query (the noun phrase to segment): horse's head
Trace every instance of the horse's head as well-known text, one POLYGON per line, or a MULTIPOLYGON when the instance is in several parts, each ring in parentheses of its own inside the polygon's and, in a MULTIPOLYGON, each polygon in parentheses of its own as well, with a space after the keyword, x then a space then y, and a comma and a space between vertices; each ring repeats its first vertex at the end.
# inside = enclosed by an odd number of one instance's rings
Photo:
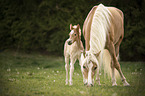
POLYGON ((97 57, 100 53, 102 51, 98 52, 97 54, 89 53, 91 52, 86 52, 86 54, 82 54, 81 57, 81 69, 83 76, 84 80, 84 84, 88 86, 93 86, 94 84, 94 76, 98 67, 99 70, 99 63, 97 59, 97 57))
POLYGON ((68 45, 71 45, 72 44, 79 39, 80 39, 81 35, 81 31, 79 23, 78 25, 71 26, 73 25, 71 24, 70 23, 70 28, 71 32, 69 34, 70 37, 69 38, 67 41, 68 45))

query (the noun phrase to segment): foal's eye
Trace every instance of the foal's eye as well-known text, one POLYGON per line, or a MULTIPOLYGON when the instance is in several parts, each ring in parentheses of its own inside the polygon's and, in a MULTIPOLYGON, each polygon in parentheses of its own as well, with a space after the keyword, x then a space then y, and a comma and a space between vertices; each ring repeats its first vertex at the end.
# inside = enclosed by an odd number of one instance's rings
POLYGON ((75 36, 77 35, 75 34, 74 34, 75 36))
POLYGON ((87 69, 85 68, 87 67, 83 66, 84 69, 87 69))
POLYGON ((98 67, 94 67, 94 70, 98 69, 96 68, 98 67))

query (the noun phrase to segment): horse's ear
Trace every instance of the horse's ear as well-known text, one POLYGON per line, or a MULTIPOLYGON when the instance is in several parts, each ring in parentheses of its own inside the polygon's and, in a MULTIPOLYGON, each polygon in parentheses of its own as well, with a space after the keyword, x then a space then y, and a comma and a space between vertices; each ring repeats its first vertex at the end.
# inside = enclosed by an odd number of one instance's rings
POLYGON ((70 30, 74 29, 73 28, 72 24, 70 24, 70 30))
POLYGON ((94 55, 97 57, 100 55, 101 51, 100 51, 96 54, 94 55))

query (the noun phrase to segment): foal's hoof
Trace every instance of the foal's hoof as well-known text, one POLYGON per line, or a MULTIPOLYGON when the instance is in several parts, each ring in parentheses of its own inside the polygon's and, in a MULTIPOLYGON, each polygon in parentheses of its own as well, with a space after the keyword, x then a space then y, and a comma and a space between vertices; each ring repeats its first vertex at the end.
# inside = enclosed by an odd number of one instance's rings
POLYGON ((74 83, 69 83, 69 86, 72 86, 73 84, 74 83))

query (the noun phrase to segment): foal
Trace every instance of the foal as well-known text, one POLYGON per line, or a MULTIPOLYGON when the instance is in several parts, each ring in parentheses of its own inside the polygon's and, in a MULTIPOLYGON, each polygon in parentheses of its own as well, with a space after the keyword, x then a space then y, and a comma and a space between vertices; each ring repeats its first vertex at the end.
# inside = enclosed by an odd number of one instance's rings
POLYGON ((71 26, 73 25, 71 24, 70 24, 70 28, 71 32, 69 34, 70 38, 69 36, 69 39, 66 40, 64 47, 64 53, 65 61, 66 77, 66 86, 68 83, 68 79, 69 63, 69 58, 70 60, 70 74, 69 85, 70 85, 74 84, 72 82, 72 78, 74 69, 74 65, 77 59, 80 61, 80 57, 81 53, 84 49, 81 39, 81 31, 79 23, 78 25, 71 26))

